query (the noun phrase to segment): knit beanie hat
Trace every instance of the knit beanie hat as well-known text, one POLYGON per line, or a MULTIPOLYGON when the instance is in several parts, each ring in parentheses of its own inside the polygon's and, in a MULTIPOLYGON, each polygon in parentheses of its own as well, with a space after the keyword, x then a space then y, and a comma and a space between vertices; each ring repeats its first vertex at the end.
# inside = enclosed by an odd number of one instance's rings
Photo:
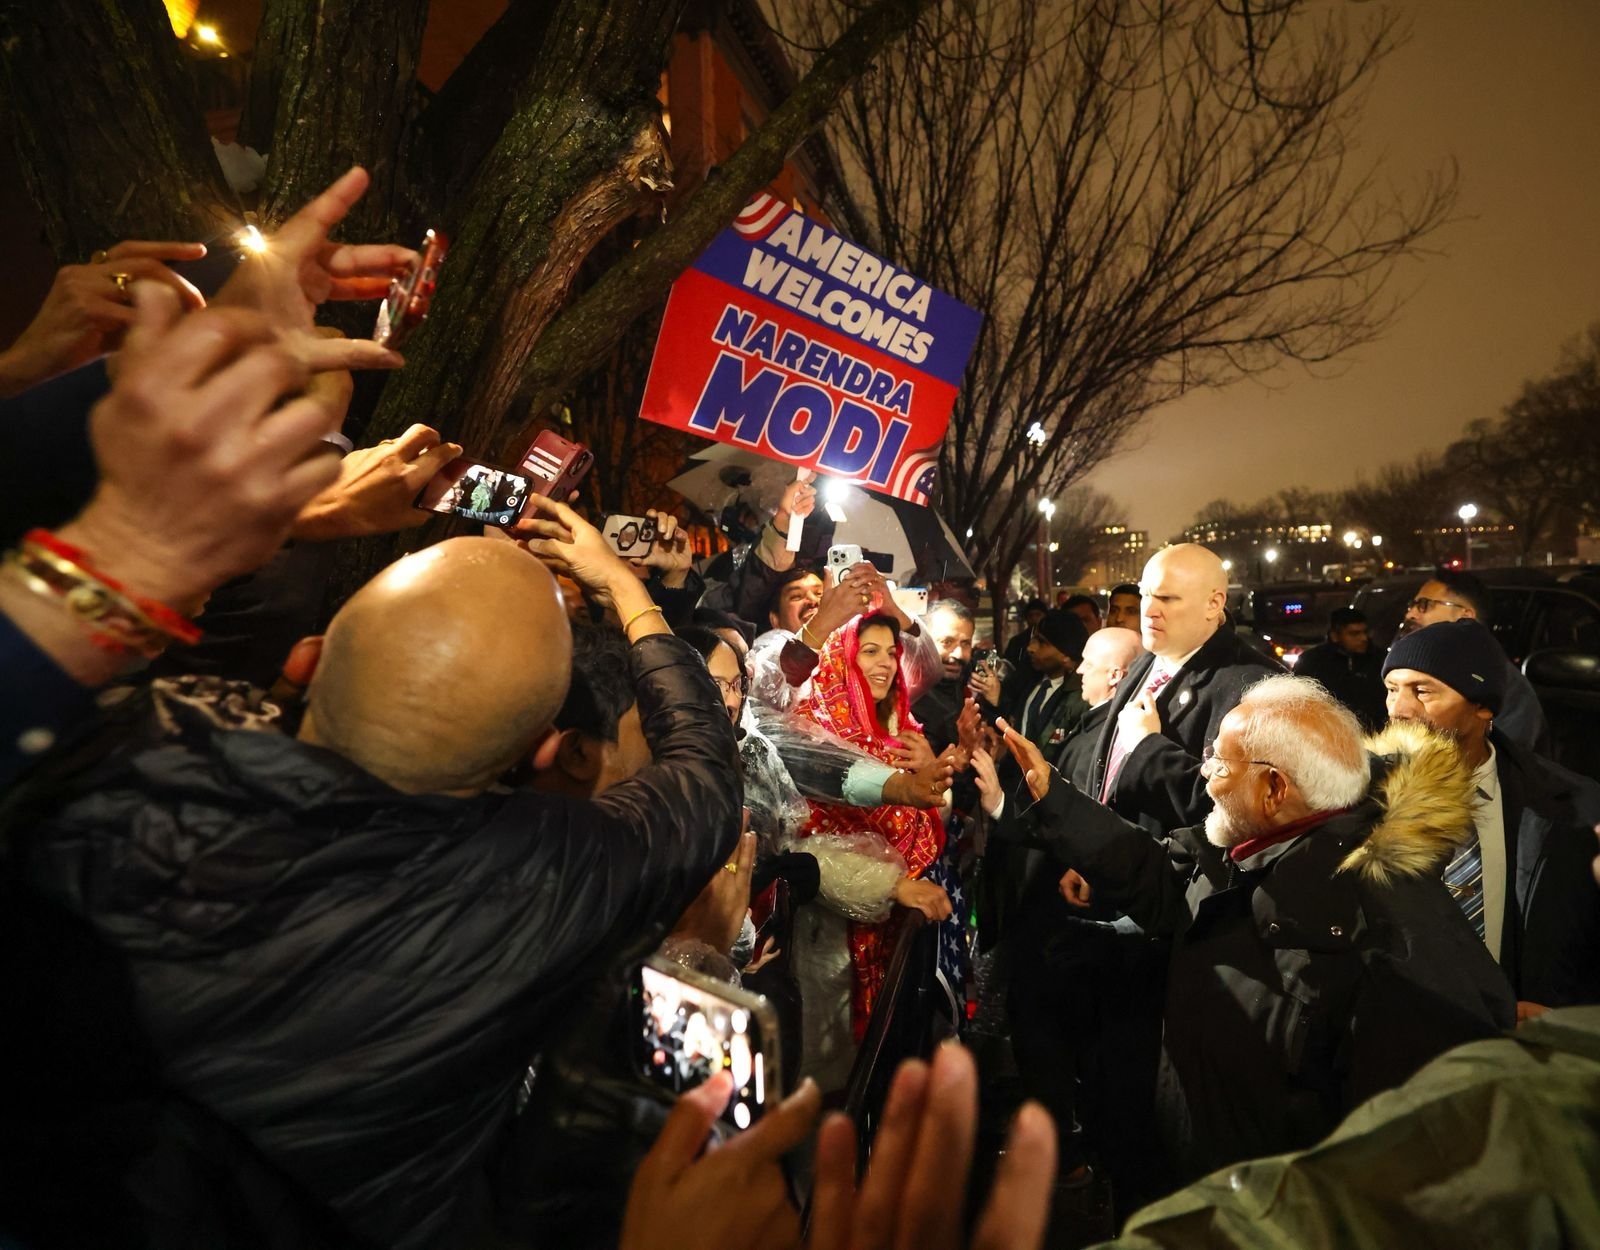
POLYGON ((1433 624, 1414 631, 1398 639, 1391 648, 1383 665, 1384 675, 1397 668, 1416 670, 1436 678, 1468 700, 1498 713, 1505 693, 1507 661, 1506 655, 1489 630, 1477 619, 1464 618, 1456 621, 1433 624))
POLYGON ((1060 608, 1048 610, 1034 631, 1075 662, 1080 662, 1088 635, 1087 630, 1080 617, 1075 613, 1060 608))

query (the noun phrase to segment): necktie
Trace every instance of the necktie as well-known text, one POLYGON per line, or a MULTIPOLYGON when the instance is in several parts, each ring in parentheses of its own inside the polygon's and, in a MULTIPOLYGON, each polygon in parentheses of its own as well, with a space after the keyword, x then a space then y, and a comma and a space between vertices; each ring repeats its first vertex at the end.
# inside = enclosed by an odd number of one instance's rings
MULTIPOLYGON (((1445 884, 1472 925, 1480 940, 1486 936, 1482 882, 1482 859, 1480 842, 1475 832, 1470 843, 1457 852, 1446 868, 1444 876, 1445 884)), ((1480 801, 1486 801, 1488 797, 1481 788, 1477 792, 1480 801)))
MULTIPOLYGON (((1114 734, 1112 746, 1108 758, 1100 800, 1105 803, 1129 751, 1123 744, 1119 725, 1114 734)), ((1164 670, 1151 679, 1145 687, 1145 693, 1152 697, 1156 696, 1171 679, 1174 674, 1164 670)))
POLYGON ((1038 688, 1025 707, 1021 730, 1022 736, 1033 740, 1034 734, 1037 728, 1036 721, 1043 704, 1046 700, 1049 688, 1049 682, 1041 682, 1038 688))

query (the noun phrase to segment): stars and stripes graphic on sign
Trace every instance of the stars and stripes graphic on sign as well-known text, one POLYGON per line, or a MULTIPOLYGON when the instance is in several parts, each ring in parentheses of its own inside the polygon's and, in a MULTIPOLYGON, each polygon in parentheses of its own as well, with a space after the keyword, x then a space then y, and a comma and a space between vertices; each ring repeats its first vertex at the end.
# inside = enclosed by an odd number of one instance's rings
POLYGON ((888 486, 888 493, 918 504, 927 505, 931 496, 937 471, 937 454, 922 452, 910 455, 898 466, 888 486))
POLYGON ((751 200, 734 220, 733 228, 742 237, 754 241, 765 238, 791 211, 790 207, 782 201, 767 193, 761 193, 751 200))

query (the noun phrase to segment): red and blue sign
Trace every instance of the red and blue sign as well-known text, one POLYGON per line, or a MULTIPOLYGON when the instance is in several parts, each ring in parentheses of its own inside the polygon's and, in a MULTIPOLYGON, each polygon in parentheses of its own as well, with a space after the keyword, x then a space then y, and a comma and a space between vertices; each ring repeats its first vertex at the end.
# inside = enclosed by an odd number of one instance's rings
POLYGON ((940 450, 963 371, 981 326, 981 314, 865 250, 773 197, 761 194, 673 284, 640 413, 644 418, 919 504, 929 502, 940 450))

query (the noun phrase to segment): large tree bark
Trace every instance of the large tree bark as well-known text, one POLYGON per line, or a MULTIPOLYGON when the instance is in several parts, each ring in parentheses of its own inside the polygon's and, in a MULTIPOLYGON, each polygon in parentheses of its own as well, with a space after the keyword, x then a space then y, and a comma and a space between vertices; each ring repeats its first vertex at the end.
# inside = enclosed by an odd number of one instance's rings
POLYGON ((649 204, 666 183, 669 170, 656 97, 666 49, 683 0, 642 0, 624 7, 593 0, 565 0, 552 11, 543 48, 530 57, 531 68, 517 94, 516 108, 460 204, 460 216, 429 321, 407 346, 408 366, 389 380, 368 437, 394 436, 413 421, 428 421, 478 453, 489 450, 526 350, 564 296, 573 274, 591 248, 618 222, 649 204))
POLYGON ((260 211, 264 225, 279 224, 354 163, 363 165, 372 177, 372 186, 341 227, 341 236, 352 241, 389 240, 397 236, 408 127, 414 110, 415 77, 429 0, 267 0, 256 42, 256 59, 240 139, 270 156, 260 211))
POLYGON ((172 29, 160 0, 0 0, 0 86, 31 195, 44 217, 49 241, 62 261, 78 260, 123 238, 208 239, 239 224, 239 216, 216 163, 172 29))
MULTIPOLYGON (((822 122, 845 88, 865 71, 883 48, 904 33, 933 0, 877 0, 818 60, 793 93, 683 205, 672 222, 622 259, 545 331, 521 361, 504 361, 521 369, 516 395, 530 415, 524 425, 501 434, 500 453, 508 456, 531 440, 549 409, 601 354, 611 349, 634 319, 658 305, 671 283, 731 220, 747 200, 778 175, 790 153, 822 122)), ((493 396, 506 395, 504 385, 498 381, 493 396)))

